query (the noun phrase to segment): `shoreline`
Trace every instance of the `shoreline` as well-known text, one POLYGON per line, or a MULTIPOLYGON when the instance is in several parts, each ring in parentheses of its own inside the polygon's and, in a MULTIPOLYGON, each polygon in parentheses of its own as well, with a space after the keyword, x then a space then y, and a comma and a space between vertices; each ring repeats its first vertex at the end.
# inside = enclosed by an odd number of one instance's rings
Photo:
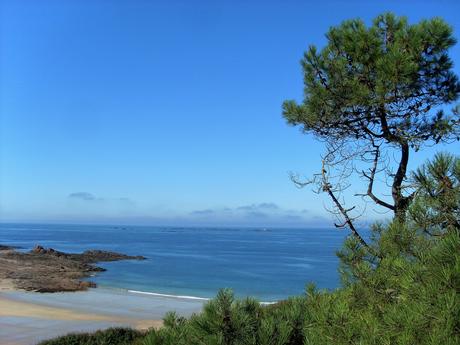
POLYGON ((1 245, 0 250, 0 280, 4 280, 8 287, 12 283, 14 287, 20 289, 28 291, 45 292, 83 291, 96 286, 95 282, 86 279, 100 272, 106 271, 105 269, 96 265, 101 262, 110 262, 124 260, 145 260, 146 258, 142 256, 132 256, 111 251, 93 250, 87 250, 81 253, 67 253, 36 245, 32 250, 25 252, 18 251, 13 247, 1 245))
POLYGON ((133 326, 137 329, 147 329, 151 327, 159 327, 163 324, 161 320, 138 320, 126 318, 114 317, 106 315, 90 313, 85 313, 78 311, 64 308, 47 306, 36 303, 18 301, 0 294, 0 317, 29 317, 49 320, 90 321, 104 321, 129 324, 133 326))
POLYGON ((102 288, 91 289, 87 291, 51 293, 44 294, 8 288, 3 280, 0 291, 0 343, 7 345, 33 345, 40 341, 73 332, 88 332, 111 327, 130 327, 142 330, 162 327, 162 319, 168 311, 174 311, 179 315, 187 317, 201 310, 203 305, 204 301, 177 299, 158 296, 138 295, 125 291, 102 288))

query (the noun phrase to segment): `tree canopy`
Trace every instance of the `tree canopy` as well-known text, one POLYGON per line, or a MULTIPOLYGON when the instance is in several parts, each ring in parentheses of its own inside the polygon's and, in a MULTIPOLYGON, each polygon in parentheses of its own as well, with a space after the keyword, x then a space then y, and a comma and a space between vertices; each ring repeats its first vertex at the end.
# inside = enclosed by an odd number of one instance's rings
POLYGON ((304 132, 313 134, 328 143, 327 164, 333 165, 344 158, 343 146, 347 146, 349 157, 354 155, 371 164, 371 168, 362 175, 370 181, 366 195, 379 205, 400 214, 406 211, 411 195, 404 195, 403 184, 406 177, 410 148, 417 150, 425 144, 436 144, 442 141, 458 140, 460 131, 460 115, 457 108, 447 112, 446 106, 457 101, 460 95, 460 83, 453 71, 453 64, 447 52, 456 42, 450 26, 440 18, 424 20, 416 24, 409 24, 406 18, 387 13, 377 17, 368 28, 362 20, 349 20, 336 27, 332 27, 326 35, 327 43, 321 51, 311 45, 301 61, 304 77, 304 100, 300 104, 292 100, 283 102, 283 115, 289 124, 301 126, 304 132), (386 202, 375 195, 372 188, 378 164, 381 164, 381 150, 385 145, 401 152, 396 171, 388 174, 392 181, 391 191, 393 202, 386 202))

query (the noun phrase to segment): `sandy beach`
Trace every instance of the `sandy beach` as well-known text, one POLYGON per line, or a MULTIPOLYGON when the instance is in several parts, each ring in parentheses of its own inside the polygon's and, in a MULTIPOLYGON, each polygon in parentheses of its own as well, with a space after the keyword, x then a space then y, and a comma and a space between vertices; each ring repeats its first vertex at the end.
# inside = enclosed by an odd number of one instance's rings
POLYGON ((162 326, 162 318, 166 312, 174 310, 181 315, 188 316, 201 309, 203 301, 132 294, 127 291, 99 288, 84 292, 73 292, 45 294, 12 290, 8 281, 2 281, 0 288, 0 344, 5 345, 33 345, 42 340, 51 338, 71 332, 81 332, 113 327, 127 326, 139 329, 145 329, 162 326))
POLYGON ((188 316, 200 310, 204 300, 192 297, 167 295, 119 289, 89 288, 97 285, 82 279, 92 277, 97 272, 106 271, 94 264, 101 262, 109 262, 123 260, 145 260, 143 256, 131 256, 109 251, 92 250, 81 253, 66 253, 36 245, 32 251, 18 251, 13 247, 1 246, 0 265, 0 345, 34 345, 43 340, 74 332, 88 332, 111 327, 130 327, 142 330, 161 327, 163 317, 169 311, 176 311, 179 315, 188 316))

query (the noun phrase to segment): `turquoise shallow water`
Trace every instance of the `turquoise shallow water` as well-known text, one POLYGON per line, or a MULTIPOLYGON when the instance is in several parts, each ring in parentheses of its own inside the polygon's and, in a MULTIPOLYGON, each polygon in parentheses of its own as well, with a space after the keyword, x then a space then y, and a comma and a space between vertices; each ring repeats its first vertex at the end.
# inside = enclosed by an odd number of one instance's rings
POLYGON ((334 288, 339 285, 338 260, 335 253, 342 245, 346 232, 333 229, 311 229, 211 228, 182 228, 160 227, 68 225, 25 224, 0 224, 0 243, 20 246, 27 250, 37 244, 69 252, 79 252, 89 249, 111 250, 133 255, 145 255, 149 260, 141 261, 124 261, 99 264, 109 270, 92 278, 99 286, 174 295, 191 296, 207 298, 214 296, 219 288, 228 287, 233 289, 238 296, 253 296, 262 301, 275 301, 289 296, 303 293, 306 283, 313 282, 320 288, 334 288))

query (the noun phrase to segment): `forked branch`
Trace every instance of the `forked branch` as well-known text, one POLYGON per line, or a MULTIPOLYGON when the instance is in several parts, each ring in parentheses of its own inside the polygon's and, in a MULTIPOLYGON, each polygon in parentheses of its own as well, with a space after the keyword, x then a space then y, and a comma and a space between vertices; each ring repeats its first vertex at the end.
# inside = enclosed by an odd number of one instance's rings
POLYGON ((326 168, 325 165, 325 161, 323 158, 322 165, 322 190, 330 196, 334 203, 336 207, 344 218, 346 221, 342 224, 335 224, 336 227, 344 227, 348 225, 352 233, 358 240, 363 246, 370 250, 370 248, 366 241, 364 240, 355 227, 353 222, 353 218, 349 214, 350 211, 354 209, 354 207, 348 209, 344 208, 337 198, 329 181, 328 181, 326 168))
POLYGON ((372 152, 374 156, 372 166, 368 175, 363 169, 362 175, 369 180, 367 192, 364 194, 355 194, 355 196, 367 196, 371 198, 375 203, 379 205, 394 211, 395 207, 392 205, 382 200, 375 195, 373 191, 373 187, 377 170, 378 164, 380 157, 380 146, 373 142, 374 149, 372 152))

